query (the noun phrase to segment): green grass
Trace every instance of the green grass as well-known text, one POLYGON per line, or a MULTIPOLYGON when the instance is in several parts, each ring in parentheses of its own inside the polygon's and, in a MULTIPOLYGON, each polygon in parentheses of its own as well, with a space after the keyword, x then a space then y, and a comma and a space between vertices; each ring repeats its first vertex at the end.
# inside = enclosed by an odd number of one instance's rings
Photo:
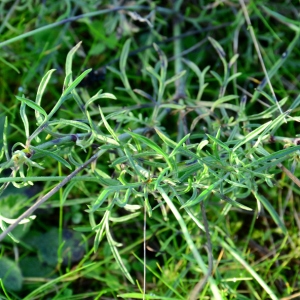
POLYGON ((270 1, 230 2, 194 1, 154 2, 140 1, 132 2, 125 7, 109 6, 110 1, 76 1, 37 3, 33 1, 1 3, 0 82, 1 173, 0 224, 0 299, 295 299, 300 296, 299 265, 299 135, 297 129, 299 121, 299 21, 295 12, 300 7, 289 0, 276 3, 270 1))

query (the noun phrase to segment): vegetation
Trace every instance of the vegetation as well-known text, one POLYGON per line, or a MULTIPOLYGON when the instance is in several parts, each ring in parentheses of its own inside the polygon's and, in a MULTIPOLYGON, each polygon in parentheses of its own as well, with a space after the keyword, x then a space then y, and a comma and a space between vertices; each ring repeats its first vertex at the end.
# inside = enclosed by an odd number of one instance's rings
POLYGON ((298 131, 300 94, 298 81, 300 24, 298 13, 299 5, 291 1, 167 1, 133 1, 120 4, 116 1, 17 1, 1 1, 0 8, 2 22, 0 27, 1 77, 1 150, 0 247, 0 299, 268 299, 295 299, 300 296, 299 256, 300 204, 299 158, 300 144, 298 131))

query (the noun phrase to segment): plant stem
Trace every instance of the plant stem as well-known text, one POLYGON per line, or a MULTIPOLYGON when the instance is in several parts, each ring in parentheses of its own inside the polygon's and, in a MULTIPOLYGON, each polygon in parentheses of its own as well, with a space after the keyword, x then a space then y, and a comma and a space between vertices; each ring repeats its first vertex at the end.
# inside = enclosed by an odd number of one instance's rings
POLYGON ((61 183, 60 183, 50 191, 43 197, 35 203, 26 211, 19 217, 16 220, 16 221, 0 234, 0 241, 2 241, 8 233, 10 233, 23 219, 28 217, 29 216, 46 201, 65 185, 80 172, 84 169, 90 164, 96 160, 103 154, 108 150, 103 150, 101 149, 88 160, 73 172, 63 179, 61 183))
MULTIPOLYGON (((149 6, 144 6, 135 5, 131 6, 120 6, 108 9, 104 9, 99 11, 92 12, 72 17, 67 18, 55 23, 50 24, 36 29, 17 36, 0 43, 0 48, 28 37, 32 36, 36 34, 59 26, 65 24, 69 22, 73 22, 83 18, 89 18, 97 16, 104 14, 122 10, 149 10, 152 8, 149 6)), ((169 14, 172 13, 172 10, 167 9, 160 7, 156 7, 156 10, 169 14)))

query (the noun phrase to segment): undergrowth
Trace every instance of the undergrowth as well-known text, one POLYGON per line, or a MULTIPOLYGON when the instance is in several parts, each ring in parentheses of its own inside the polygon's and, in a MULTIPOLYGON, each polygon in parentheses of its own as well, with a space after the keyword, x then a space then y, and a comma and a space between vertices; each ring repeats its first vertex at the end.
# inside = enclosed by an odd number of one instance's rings
POLYGON ((108 6, 109 2, 85 1, 69 1, 36 5, 35 1, 2 3, 1 82, 1 119, 2 128, 0 221, 1 233, 0 279, 2 299, 183 299, 291 299, 299 297, 299 178, 298 166, 300 145, 297 130, 299 115, 298 51, 300 28, 295 6, 289 1, 282 3, 255 1, 246 4, 242 0, 238 2, 173 1, 167 4, 139 1, 123 6, 108 6))

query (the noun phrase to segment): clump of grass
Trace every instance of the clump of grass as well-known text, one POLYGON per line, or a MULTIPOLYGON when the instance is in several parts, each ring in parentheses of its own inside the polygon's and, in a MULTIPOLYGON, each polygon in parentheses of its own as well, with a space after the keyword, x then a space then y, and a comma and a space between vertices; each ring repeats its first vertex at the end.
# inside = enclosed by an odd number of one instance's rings
MULTIPOLYGON (((286 268, 297 270, 292 264, 297 249, 296 230, 289 224, 298 220, 297 214, 286 218, 286 213, 297 206, 299 181, 296 170, 300 148, 294 127, 298 120, 299 95, 295 99, 289 80, 277 85, 283 66, 294 59, 299 32, 293 20, 278 13, 271 4, 267 7, 259 3, 225 5, 221 8, 214 4, 203 5, 201 16, 192 14, 196 6, 179 1, 172 7, 125 6, 99 10, 92 0, 88 9, 76 4, 73 8, 66 2, 67 12, 60 20, 9 39, 9 30, 1 47, 7 47, 17 40, 24 46, 40 45, 43 38, 38 35, 63 25, 58 36, 44 47, 34 70, 50 69, 42 77, 34 95, 29 83, 35 75, 32 69, 22 78, 26 85, 15 98, 18 102, 3 117, 3 145, 1 154, 2 192, 0 220, 3 262, 10 270, 0 274, 3 298, 31 299, 47 297, 75 299, 109 297, 156 299, 197 299, 202 297, 221 299, 274 299, 297 292, 299 285, 296 277, 287 273, 286 268), (51 65, 60 66, 61 57, 53 54, 47 64, 42 58, 61 46, 68 48, 71 42, 62 38, 72 22, 81 19, 74 37, 82 36, 86 25, 93 40, 87 55, 84 38, 67 52, 61 94, 56 87, 59 77, 51 65), (101 89, 88 86, 87 79, 94 71, 86 67, 95 57, 108 62, 105 82, 101 89), (283 41, 287 50, 282 54, 270 58, 266 53, 275 50, 271 41, 282 41, 284 32, 291 35, 295 35, 293 39, 283 41), (118 45, 117 63, 105 50, 118 45), (210 36, 195 45, 196 35, 209 31, 210 36), (31 259, 38 258, 40 262, 30 271, 31 259), (229 12, 235 14, 235 22, 227 24, 229 12), (256 90, 251 94, 251 82, 257 82, 261 78, 256 90), (261 35, 256 30, 263 24, 269 24, 261 35), (138 45, 146 42, 150 46, 136 51, 138 45), (258 44, 266 40, 271 44, 264 49, 258 44), (35 37, 38 42, 24 41, 28 37, 35 37), (250 26, 250 34, 245 29, 244 20, 250 26), (97 31, 98 26, 105 31, 106 37, 97 31), (12 261, 12 249, 19 266, 12 261), (272 20, 276 20, 276 30, 270 25, 272 20), (31 192, 39 183, 40 191, 31 192), (49 210, 49 218, 40 215, 49 210), (207 51, 194 51, 201 46, 207 51), (18 188, 19 197, 11 197, 16 192, 18 188), (118 27, 121 37, 114 34, 118 27), (105 46, 100 46, 99 41, 105 40, 105 46), (88 19, 102 15, 99 20, 88 19), (259 65, 263 72, 256 72, 259 65), (76 69, 82 69, 77 77, 76 69)), ((7 67, 19 71, 20 67, 5 60, 7 67)), ((58 8, 53 4, 52 13, 58 8)))

